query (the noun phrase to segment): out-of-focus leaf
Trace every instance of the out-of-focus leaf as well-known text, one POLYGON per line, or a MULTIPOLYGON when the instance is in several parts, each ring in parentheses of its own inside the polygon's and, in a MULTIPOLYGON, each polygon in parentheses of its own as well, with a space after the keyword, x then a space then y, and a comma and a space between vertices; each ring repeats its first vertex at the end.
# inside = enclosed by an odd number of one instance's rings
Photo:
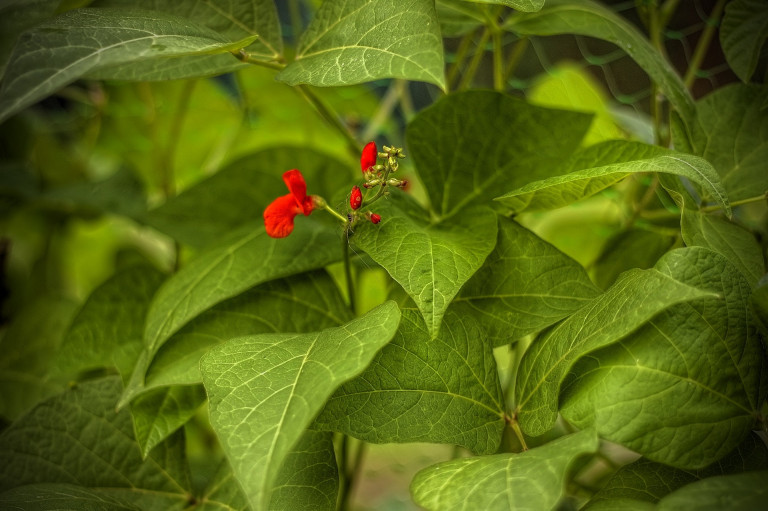
POLYGON ((5 0, 0 8, 0 78, 3 75, 17 37, 24 31, 38 23, 54 15, 61 0, 5 0))
POLYGON ((675 241, 673 237, 655 232, 641 229, 630 229, 619 233, 609 239, 600 256, 594 264, 592 270, 595 276, 596 283, 602 288, 608 288, 618 277, 623 272, 633 268, 646 269, 652 267, 664 253, 668 251, 675 241))
POLYGON ((726 475, 704 479, 686 486, 663 498, 658 504, 657 511, 679 511, 693 509, 700 511, 718 511, 724 509, 736 511, 750 511, 763 508, 768 497, 768 485, 764 484, 768 476, 768 471, 762 471, 731 475, 726 475))
POLYGON ((760 0, 735 0, 725 5, 725 13, 719 29, 720 41, 727 61, 731 68, 743 82, 748 82, 754 73, 756 69, 761 50, 768 36, 768 4, 760 0))

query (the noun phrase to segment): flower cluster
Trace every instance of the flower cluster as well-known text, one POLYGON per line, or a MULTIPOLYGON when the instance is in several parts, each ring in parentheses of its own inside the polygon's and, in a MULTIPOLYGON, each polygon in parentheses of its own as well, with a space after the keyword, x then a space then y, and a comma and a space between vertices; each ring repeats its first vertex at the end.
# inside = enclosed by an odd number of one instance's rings
POLYGON ((384 151, 380 153, 374 141, 365 144, 360 161, 364 180, 363 187, 367 189, 379 187, 379 191, 367 200, 358 186, 354 186, 350 192, 349 203, 351 210, 345 217, 328 206, 325 200, 316 195, 307 195, 305 179, 297 168, 283 173, 283 179, 290 193, 275 199, 265 210, 263 215, 267 234, 274 238, 282 238, 290 235, 294 228, 295 217, 302 213, 307 217, 314 209, 324 209, 342 221, 349 232, 359 219, 364 218, 377 225, 381 220, 381 215, 368 211, 363 213, 358 210, 372 203, 387 193, 387 188, 392 186, 402 188, 407 188, 407 181, 391 178, 390 175, 398 169, 398 159, 404 158, 402 149, 383 146, 384 151), (379 163, 380 158, 384 163, 379 163))

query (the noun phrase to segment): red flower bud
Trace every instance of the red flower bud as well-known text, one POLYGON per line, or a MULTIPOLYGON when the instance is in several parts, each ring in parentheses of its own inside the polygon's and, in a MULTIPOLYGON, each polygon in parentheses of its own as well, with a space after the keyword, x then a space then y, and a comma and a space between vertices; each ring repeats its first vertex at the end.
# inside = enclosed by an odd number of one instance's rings
POLYGON ((357 186, 353 186, 350 197, 350 207, 354 210, 359 209, 362 203, 362 194, 360 188, 357 186))
POLYGON ((371 213, 370 216, 370 221, 374 224, 378 224, 381 220, 381 216, 377 214, 373 213, 371 213))
POLYGON ((361 169, 364 173, 372 166, 376 165, 378 153, 377 147, 374 141, 370 141, 364 148, 362 152, 361 161, 361 169))

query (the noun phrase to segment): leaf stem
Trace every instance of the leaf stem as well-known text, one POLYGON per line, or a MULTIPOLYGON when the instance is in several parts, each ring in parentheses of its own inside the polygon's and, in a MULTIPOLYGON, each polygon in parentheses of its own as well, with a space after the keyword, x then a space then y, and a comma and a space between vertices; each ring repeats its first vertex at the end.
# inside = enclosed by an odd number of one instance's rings
MULTIPOLYGON (((768 192, 761 195, 735 201, 730 202, 730 205, 733 207, 756 202, 764 201, 768 201, 768 192)), ((715 211, 722 209, 722 205, 718 204, 706 206, 700 208, 700 211, 704 212, 708 212, 715 211)))
POLYGON ((344 231, 345 235, 341 237, 343 256, 343 260, 349 303, 349 307, 352 314, 354 317, 356 314, 356 302, 355 289, 352 277, 352 273, 350 256, 349 239, 348 233, 351 225, 347 224, 344 231))
POLYGON ((476 34, 476 30, 472 30, 463 36, 457 49, 455 59, 448 70, 446 82, 447 92, 451 89, 450 88, 466 58, 469 49, 476 34))
MULTIPOLYGON (((355 482, 359 479, 362 469, 366 446, 366 442, 360 441, 355 454, 355 459, 351 465, 345 461, 344 466, 344 483, 340 509, 343 511, 350 509, 351 496, 353 492, 355 482)), ((342 449, 343 456, 347 456, 349 451, 348 446, 342 449)), ((350 438, 345 434, 343 442, 348 443, 350 438)))
POLYGON ((472 83, 480 63, 485 53, 485 46, 491 34, 490 30, 486 27, 476 47, 476 50, 465 73, 463 75, 458 87, 458 89, 464 89, 469 87, 472 83))
POLYGON ((709 48, 712 38, 719 23, 726 1, 727 0, 719 0, 713 9, 709 19, 706 22, 706 27, 699 38, 690 63, 684 78, 684 84, 686 88, 690 89, 695 81, 702 62, 709 48))
POLYGON ((523 56, 529 44, 529 38, 526 36, 518 40, 510 54, 507 63, 504 74, 504 80, 505 82, 512 76, 523 56))
POLYGON ((528 451, 528 447, 525 441, 524 436, 518 422, 515 414, 511 417, 505 413, 504 418, 506 423, 511 427, 519 441, 524 451, 528 451))
POLYGON ((360 145, 346 126, 341 122, 339 118, 311 88, 305 85, 297 85, 295 88, 301 96, 305 98, 315 109, 321 117, 341 134, 344 138, 351 154, 358 156, 361 149, 360 145))

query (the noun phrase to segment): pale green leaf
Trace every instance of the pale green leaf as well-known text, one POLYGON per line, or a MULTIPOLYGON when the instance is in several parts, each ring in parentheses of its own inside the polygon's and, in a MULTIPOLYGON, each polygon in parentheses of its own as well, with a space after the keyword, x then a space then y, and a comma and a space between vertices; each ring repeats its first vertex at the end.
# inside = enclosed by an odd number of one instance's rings
POLYGON ((484 264, 462 289, 449 310, 454 310, 460 315, 474 315, 488 332, 489 340, 493 346, 508 344, 526 335, 537 332, 555 323, 581 307, 600 293, 580 265, 524 227, 511 220, 500 218, 498 240, 495 248, 484 264))
POLYGON ((489 511, 532 510, 553 510, 564 495, 568 470, 578 456, 596 451, 598 447, 598 439, 593 430, 588 430, 564 437, 518 454, 499 454, 490 456, 463 458, 440 463, 417 473, 411 484, 411 493, 415 502, 429 511, 482 509, 489 511))
POLYGON ((112 496, 107 492, 70 484, 50 483, 41 483, 17 487, 0 494, 0 508, 7 510, 44 511, 140 511, 139 508, 112 496))
POLYGON ((751 286, 755 286, 759 279, 765 272, 762 250, 754 235, 744 228, 719 216, 709 215, 693 210, 683 208, 682 212, 681 229, 683 239, 687 246, 701 246, 709 248, 719 253, 728 259, 741 273, 748 281, 751 286))
POLYGON ((30 484, 51 483, 75 485, 98 490, 100 494, 145 510, 181 510, 188 506, 190 488, 184 452, 184 438, 178 435, 159 445, 145 461, 133 436, 133 427, 129 411, 115 412, 115 404, 120 394, 121 385, 118 377, 83 383, 38 405, 0 434, 0 491, 30 484))
POLYGON ((330 399, 313 425, 315 429, 338 431, 374 443, 430 442, 460 445, 478 454, 491 454, 497 452, 505 424, 503 398, 492 350, 479 323, 470 316, 464 317, 448 312, 438 337, 432 340, 417 310, 405 310, 397 333, 394 338, 374 359, 369 368, 357 378, 343 385, 330 399))
POLYGON ((212 347, 237 337, 262 333, 296 332, 305 333, 340 325, 351 319, 348 307, 344 302, 332 278, 323 269, 263 284, 225 301, 204 312, 183 328, 163 345, 152 360, 145 377, 145 390, 170 385, 188 385, 202 382, 199 367, 200 358, 212 347))
POLYGON ((493 91, 469 91, 449 95, 419 113, 407 127, 407 144, 422 182, 428 190, 433 209, 442 216, 450 216, 471 204, 487 204, 503 190, 522 186, 532 180, 551 176, 553 170, 576 149, 589 127, 591 116, 581 113, 533 106, 523 100, 493 91))
POLYGON ((130 375, 134 364, 142 348, 143 323, 152 297, 164 279, 164 274, 148 265, 141 264, 117 273, 94 291, 77 314, 64 337, 57 359, 55 368, 57 373, 72 378, 82 372, 101 368, 116 367, 126 381, 130 375))
POLYGON ((591 147, 574 156, 573 161, 565 163, 560 174, 550 178, 533 182, 503 195, 495 199, 518 212, 528 209, 553 209, 562 207, 603 190, 634 173, 649 172, 677 175, 688 179, 700 186, 723 207, 729 216, 731 211, 727 195, 713 166, 705 159, 691 155, 658 149, 647 149, 651 153, 661 153, 632 160, 625 160, 626 152, 643 153, 643 144, 637 142, 619 141, 609 141, 591 147), (606 160, 610 161, 615 156, 618 162, 598 166, 594 163, 606 160), (589 165, 590 156, 596 159, 589 165), (575 167, 581 170, 567 171, 575 167))
POLYGON ((721 511, 725 509, 732 511, 752 511, 764 508, 768 497, 768 487, 765 483, 768 478, 768 471, 763 471, 731 475, 727 475, 705 479, 686 486, 663 498, 657 506, 657 511, 684 511, 692 509, 699 511, 721 511))
POLYGON ((755 85, 734 84, 720 89, 708 95, 697 103, 697 116, 695 120, 687 123, 691 145, 691 152, 708 160, 717 171, 730 200, 734 202, 760 196, 768 191, 768 174, 764 165, 768 158, 768 117, 762 107, 768 92, 768 87, 755 85))
POLYGON ((396 280, 415 302, 424 317, 428 331, 433 339, 437 335, 443 315, 463 284, 477 271, 495 246, 497 234, 497 216, 489 209, 484 207, 468 210, 463 214, 443 223, 433 224, 422 212, 404 209, 409 206, 402 200, 395 201, 394 196, 389 202, 376 204, 375 210, 383 218, 378 225, 367 223, 357 228, 352 238, 356 246, 364 251, 396 280), (394 202, 403 204, 403 208, 395 207, 394 202))
POLYGON ((762 47, 768 38, 768 4, 762 0, 735 0, 726 4, 725 13, 720 26, 719 33, 721 45, 727 61, 731 68, 743 82, 748 82, 755 72, 762 47))
MULTIPOLYGON (((276 8, 273 0, 237 0, 226 2, 213 2, 202 0, 189 0, 182 2, 167 0, 100 0, 90 5, 94 7, 119 7, 151 10, 178 16, 211 29, 232 41, 258 36, 255 41, 245 48, 250 58, 267 62, 279 59, 282 54, 282 37, 276 8)), ((163 80, 220 74, 249 66, 226 54, 218 55, 193 55, 170 59, 162 57, 124 64, 102 67, 88 75, 93 78, 131 80, 163 80)))
POLYGON ((709 465, 735 448, 749 433, 758 410, 762 368, 765 355, 749 320, 748 301, 751 289, 744 277, 722 256, 706 248, 695 247, 669 252, 655 267, 678 282, 714 293, 716 297, 674 305, 650 320, 647 325, 615 345, 585 357, 572 371, 576 375, 563 386, 562 415, 580 428, 593 423, 601 437, 622 444, 652 460, 682 468, 699 468, 709 465))
POLYGON ((296 510, 335 511, 340 487, 338 466, 335 454, 332 434, 312 431, 306 431, 286 457, 273 487, 269 507, 269 511, 292 511, 296 510))
POLYGON ((361 373, 377 353, 394 335, 400 319, 400 312, 394 302, 388 302, 342 326, 308 334, 266 334, 244 337, 213 348, 200 360, 203 379, 210 402, 211 422, 236 476, 252 506, 257 509, 265 509, 278 473, 288 454, 331 394, 343 383, 361 373))
POLYGON ((700 470, 686 470, 675 468, 642 458, 620 468, 590 500, 585 509, 603 509, 596 504, 618 499, 628 499, 653 503, 675 490, 687 484, 708 477, 768 469, 768 449, 758 435, 750 434, 746 440, 727 456, 710 466, 700 470))
POLYGON ((547 432, 555 422, 558 410, 558 397, 561 383, 576 361, 589 352, 617 341, 639 328, 663 310, 677 303, 715 295, 683 283, 655 269, 626 271, 609 289, 534 341, 523 357, 517 379, 515 398, 520 424, 525 432, 535 436, 547 432))
POLYGON ((328 265, 340 257, 338 236, 332 229, 323 227, 311 218, 298 218, 294 232, 287 238, 277 239, 271 238, 266 234, 263 225, 246 225, 192 261, 166 281, 159 289, 148 312, 144 335, 144 348, 120 405, 125 405, 142 388, 146 370, 154 355, 167 339, 195 317, 220 302, 261 283, 328 265))
POLYGON ((275 147, 246 155, 228 164, 212 176, 199 182, 143 216, 142 221, 191 246, 203 247, 219 239, 228 232, 262 216, 264 209, 277 197, 288 193, 281 177, 282 172, 295 168, 300 169, 307 183, 308 193, 331 199, 341 186, 350 181, 351 173, 342 170, 349 166, 335 158, 311 149, 299 147, 275 147))
POLYGON ((195 511, 247 511, 250 509, 241 487, 237 481, 228 463, 225 458, 221 463, 205 489, 199 507, 195 507, 195 511))
POLYGON ((136 439, 141 447, 142 454, 145 458, 152 449, 163 441, 186 423, 206 400, 206 395, 201 385, 192 386, 175 386, 158 389, 141 395, 131 403, 131 413, 133 417, 136 439))
POLYGON ((502 5, 524 12, 532 12, 539 11, 543 6, 546 0, 465 0, 473 3, 477 3, 502 5))
POLYGON ((296 59, 277 75, 277 79, 292 85, 304 83, 317 86, 333 86, 354 84, 385 78, 399 78, 429 82, 445 89, 442 39, 433 0, 415 0, 405 3, 388 0, 330 0, 323 3, 316 12, 312 21, 301 37, 298 45, 296 59))
POLYGON ((232 41, 205 27, 178 17, 158 12, 127 9, 79 9, 66 12, 31 29, 20 36, 7 67, 0 90, 0 121, 55 92, 59 89, 93 70, 103 66, 125 64, 157 56, 175 57, 187 55, 223 53, 236 50, 251 43, 255 36, 236 41, 232 41))
POLYGON ((650 77, 667 96, 672 104, 687 121, 694 116, 694 103, 682 80, 674 68, 638 29, 635 25, 612 11, 609 7, 590 0, 549 0, 543 9, 535 13, 522 14, 512 17, 504 27, 520 35, 540 35, 577 34, 606 40, 616 45, 629 55, 650 77))

